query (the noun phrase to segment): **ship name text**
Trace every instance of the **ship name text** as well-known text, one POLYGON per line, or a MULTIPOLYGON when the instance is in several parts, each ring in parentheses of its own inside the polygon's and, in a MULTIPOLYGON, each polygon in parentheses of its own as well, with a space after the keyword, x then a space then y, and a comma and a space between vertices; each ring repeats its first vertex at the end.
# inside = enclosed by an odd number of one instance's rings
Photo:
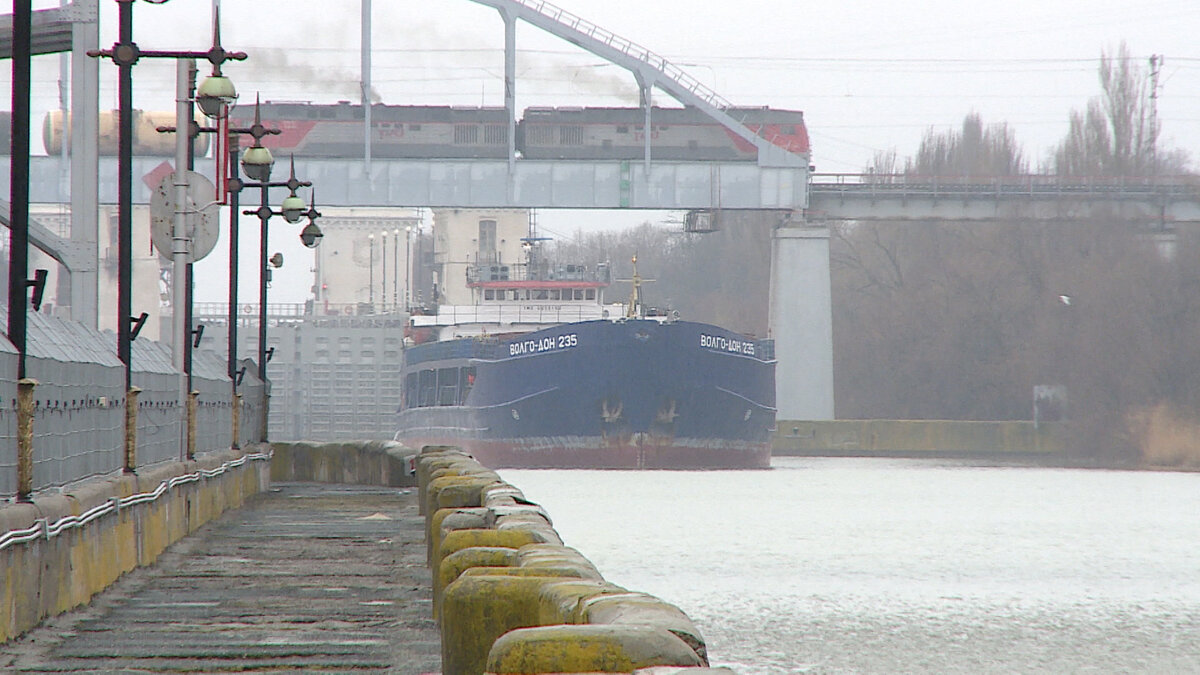
POLYGON ((572 348, 578 345, 577 333, 570 333, 557 336, 550 336, 532 340, 526 340, 510 343, 509 348, 510 356, 517 356, 542 353, 572 348))
POLYGON ((701 348, 709 349, 750 356, 755 356, 755 342, 747 341, 725 338, 727 337, 700 334, 700 344, 701 348))

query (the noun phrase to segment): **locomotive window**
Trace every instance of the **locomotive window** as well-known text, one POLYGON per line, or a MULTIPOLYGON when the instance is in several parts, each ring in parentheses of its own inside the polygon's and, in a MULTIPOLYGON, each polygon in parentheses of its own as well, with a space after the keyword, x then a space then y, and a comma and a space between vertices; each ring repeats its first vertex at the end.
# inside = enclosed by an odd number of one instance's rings
POLYGON ((584 139, 583 127, 579 126, 568 126, 564 125, 560 127, 560 143, 563 145, 583 145, 583 137, 584 139))
POLYGON ((455 125, 454 130, 454 144, 477 144, 479 141, 479 129, 477 125, 455 125))
POLYGON ((618 125, 616 129, 617 133, 628 133, 629 129, 627 125, 618 125))

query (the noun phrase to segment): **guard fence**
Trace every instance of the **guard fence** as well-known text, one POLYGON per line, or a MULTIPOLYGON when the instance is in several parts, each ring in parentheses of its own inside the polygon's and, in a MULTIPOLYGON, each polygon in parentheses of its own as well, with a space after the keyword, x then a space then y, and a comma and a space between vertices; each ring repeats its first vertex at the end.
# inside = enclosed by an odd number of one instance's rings
MULTIPOLYGON (((84 479, 115 473, 126 469, 124 424, 126 403, 123 366, 116 355, 116 336, 110 332, 100 332, 79 323, 39 313, 28 314, 26 377, 37 382, 33 389, 32 491, 59 488, 84 479)), ((173 367, 170 346, 140 337, 131 344, 131 383, 138 390, 135 467, 144 467, 187 458, 186 413, 179 399, 182 375, 173 367)), ((234 443, 234 396, 224 357, 208 350, 193 352, 191 388, 196 405, 194 451, 197 456, 259 441, 268 386, 256 377, 257 367, 247 358, 240 385, 238 437, 234 443)), ((11 498, 18 494, 17 350, 0 335, 0 498, 11 498)), ((0 307, 0 320, 7 321, 5 308, 0 307)))

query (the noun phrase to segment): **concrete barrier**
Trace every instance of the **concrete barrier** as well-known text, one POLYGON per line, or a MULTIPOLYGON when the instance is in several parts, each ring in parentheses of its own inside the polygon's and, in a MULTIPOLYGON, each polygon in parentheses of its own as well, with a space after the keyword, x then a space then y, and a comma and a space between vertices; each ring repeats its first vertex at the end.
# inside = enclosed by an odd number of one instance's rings
POLYGON ((1063 444, 1055 423, 1035 424, 1023 421, 882 420, 851 420, 797 421, 779 420, 773 442, 772 453, 777 456, 938 456, 1047 457, 1063 454, 1063 444))
POLYGON ((409 487, 417 487, 417 477, 411 472, 410 463, 417 453, 394 441, 361 441, 357 442, 329 443, 293 442, 273 443, 274 457, 271 463, 271 480, 277 482, 320 482, 409 487))
POLYGON ((700 632, 681 610, 653 596, 632 592, 604 581, 596 567, 576 550, 564 547, 544 509, 527 501, 521 492, 466 456, 443 447, 422 452, 415 462, 425 512, 431 569, 434 577, 434 606, 442 635, 443 675, 626 672, 638 670, 646 675, 687 675, 729 670, 708 670, 706 648, 700 632))
POLYGON ((30 503, 17 503, 0 506, 0 579, 3 595, 0 599, 0 642, 6 642, 32 628, 45 619, 85 604, 129 570, 153 563, 169 545, 268 487, 268 448, 262 447, 205 455, 195 461, 170 463, 139 469, 139 473, 92 480, 62 489, 61 493, 35 494, 30 503))

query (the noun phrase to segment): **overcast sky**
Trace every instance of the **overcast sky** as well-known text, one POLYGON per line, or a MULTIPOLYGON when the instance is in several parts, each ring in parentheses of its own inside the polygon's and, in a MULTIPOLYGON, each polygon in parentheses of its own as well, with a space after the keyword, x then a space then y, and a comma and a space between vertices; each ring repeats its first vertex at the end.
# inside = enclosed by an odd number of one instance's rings
MULTIPOLYGON (((858 172, 870 164, 875 151, 895 148, 903 157, 915 151, 924 132, 957 127, 968 112, 979 112, 986 123, 1009 122, 1034 167, 1066 131, 1068 115, 1099 93, 1097 63, 1100 52, 1125 42, 1140 65, 1156 54, 1165 58, 1159 81, 1159 115, 1163 146, 1189 148, 1200 159, 1200 6, 1195 0, 1015 0, 981 3, 946 0, 803 2, 799 0, 559 0, 559 7, 668 58, 733 103, 804 110, 818 172, 858 172)), ((503 105, 503 30, 497 11, 469 0, 374 0, 373 83, 381 101, 391 104, 503 105)), ((250 60, 226 67, 246 101, 259 91, 266 100, 358 100, 360 0, 223 0, 222 36, 225 47, 249 52, 250 60)), ((531 26, 518 24, 518 105, 636 105, 636 87, 628 73, 531 26)), ((135 4, 135 40, 145 49, 205 49, 210 42, 210 0, 172 0, 163 5, 135 4)), ((144 109, 173 110, 173 66, 144 60, 135 70, 135 106, 144 109)), ((58 58, 41 56, 35 63, 34 116, 57 105, 58 58)), ((103 47, 116 41, 116 2, 101 0, 103 47)), ((101 107, 116 107, 116 68, 102 66, 101 107)), ((547 214, 541 222, 569 233, 573 219, 547 214)), ((639 219, 639 214, 607 214, 600 219, 623 224, 639 219)), ((655 102, 673 106, 674 101, 659 93, 655 102)), ((58 4, 51 0, 34 3, 39 8, 58 4)))

